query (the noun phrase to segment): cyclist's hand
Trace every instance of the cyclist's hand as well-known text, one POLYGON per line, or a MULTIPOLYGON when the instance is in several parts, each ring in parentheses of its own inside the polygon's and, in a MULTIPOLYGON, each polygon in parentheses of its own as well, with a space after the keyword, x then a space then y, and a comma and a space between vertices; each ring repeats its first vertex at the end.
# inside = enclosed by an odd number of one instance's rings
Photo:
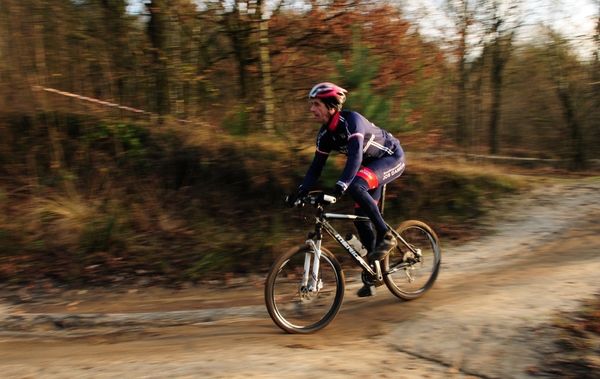
POLYGON ((333 192, 332 190, 332 194, 336 199, 336 201, 340 199, 343 196, 344 192, 343 188, 341 186, 337 185, 334 188, 333 192))
POLYGON ((333 191, 324 191, 318 195, 315 206, 316 205, 321 204, 331 204, 336 202, 342 197, 343 193, 343 191, 341 187, 336 185, 336 186, 333 191), (334 198, 334 201, 327 201, 325 200, 325 196, 329 196, 334 198))
POLYGON ((332 204, 338 201, 343 194, 338 193, 340 192, 334 191, 323 191, 319 195, 318 194, 315 202, 315 206, 320 205, 332 204), (325 196, 329 197, 326 200, 325 196))
POLYGON ((297 204, 295 204, 298 200, 302 198, 308 193, 304 190, 301 189, 297 191, 297 192, 290 195, 286 198, 287 203, 290 208, 294 207, 297 204))

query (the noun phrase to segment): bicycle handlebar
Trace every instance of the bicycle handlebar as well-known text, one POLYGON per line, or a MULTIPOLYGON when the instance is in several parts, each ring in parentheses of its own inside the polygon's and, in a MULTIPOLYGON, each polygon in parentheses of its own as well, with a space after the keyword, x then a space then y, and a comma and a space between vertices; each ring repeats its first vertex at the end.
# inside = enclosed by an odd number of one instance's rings
MULTIPOLYGON (((322 194, 322 191, 316 191, 312 192, 305 196, 296 200, 292 207, 303 206, 306 204, 310 204, 315 206, 322 205, 328 205, 336 203, 337 200, 335 196, 330 195, 326 194, 322 194)), ((285 202, 288 202, 289 197, 285 197, 285 202)))

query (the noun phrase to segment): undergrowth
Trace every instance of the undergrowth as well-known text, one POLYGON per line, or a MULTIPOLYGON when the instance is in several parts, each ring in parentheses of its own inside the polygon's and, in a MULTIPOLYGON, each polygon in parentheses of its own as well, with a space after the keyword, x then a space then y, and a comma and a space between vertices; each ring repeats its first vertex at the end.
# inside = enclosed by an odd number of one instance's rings
MULTIPOLYGON (((288 210, 282 199, 297 188, 312 158, 314 141, 297 142, 283 136, 235 136, 194 125, 156 125, 101 121, 88 116, 47 115, 0 120, 4 137, 0 147, 1 176, 0 195, 0 282, 17 284, 46 280, 82 285, 99 285, 142 276, 151 282, 166 283, 201 280, 226 273, 264 272, 277 254, 304 239, 293 210, 288 210)), ((466 164, 450 167, 441 166, 436 162, 410 161, 403 177, 388 186, 385 208, 385 219, 393 225, 415 217, 432 225, 443 241, 469 239, 481 233, 477 220, 496 198, 519 190, 528 185, 523 181, 482 167, 465 170, 466 164)), ((343 168, 344 158, 332 156, 317 187, 332 188, 343 168)), ((334 209, 351 211, 354 205, 346 195, 334 209)))

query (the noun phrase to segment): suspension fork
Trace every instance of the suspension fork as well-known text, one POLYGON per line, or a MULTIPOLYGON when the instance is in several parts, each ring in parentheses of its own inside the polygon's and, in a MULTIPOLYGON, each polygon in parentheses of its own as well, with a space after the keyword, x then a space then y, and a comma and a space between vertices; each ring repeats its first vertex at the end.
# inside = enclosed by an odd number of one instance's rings
POLYGON ((320 290, 320 282, 319 274, 321 253, 322 237, 322 227, 321 220, 317 219, 314 233, 310 233, 306 242, 314 252, 314 258, 311 263, 311 255, 310 251, 305 254, 304 268, 303 273, 302 284, 303 288, 307 288, 311 292, 320 290), (316 242, 314 239, 316 236, 316 242))
POLYGON ((311 291, 320 290, 319 286, 320 278, 318 277, 319 273, 320 266, 321 248, 321 239, 317 239, 316 242, 309 238, 305 243, 309 244, 314 252, 314 258, 311 263, 311 256, 313 256, 310 251, 305 254, 304 271, 302 283, 304 287, 311 291))

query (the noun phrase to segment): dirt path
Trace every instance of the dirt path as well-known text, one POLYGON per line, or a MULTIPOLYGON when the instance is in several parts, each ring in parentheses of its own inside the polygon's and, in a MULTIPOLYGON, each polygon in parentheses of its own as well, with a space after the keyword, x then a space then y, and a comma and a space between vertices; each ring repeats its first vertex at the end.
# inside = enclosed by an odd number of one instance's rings
POLYGON ((356 276, 349 272, 348 292, 341 312, 331 325, 316 334, 304 336, 282 334, 269 318, 262 302, 262 278, 251 278, 239 284, 216 285, 173 292, 155 289, 127 289, 119 293, 80 291, 39 297, 23 292, 5 296, 9 301, 0 302, 0 370, 3 378, 108 378, 128 376, 138 378, 301 378, 313 376, 335 378, 532 378, 541 358, 552 348, 545 324, 554 317, 555 311, 574 309, 580 301, 600 290, 600 181, 581 181, 576 183, 562 183, 535 190, 508 214, 490 219, 498 227, 495 235, 466 245, 444 248, 441 274, 435 286, 424 298, 411 302, 401 302, 382 288, 375 298, 359 299, 353 294, 361 284, 356 276))

